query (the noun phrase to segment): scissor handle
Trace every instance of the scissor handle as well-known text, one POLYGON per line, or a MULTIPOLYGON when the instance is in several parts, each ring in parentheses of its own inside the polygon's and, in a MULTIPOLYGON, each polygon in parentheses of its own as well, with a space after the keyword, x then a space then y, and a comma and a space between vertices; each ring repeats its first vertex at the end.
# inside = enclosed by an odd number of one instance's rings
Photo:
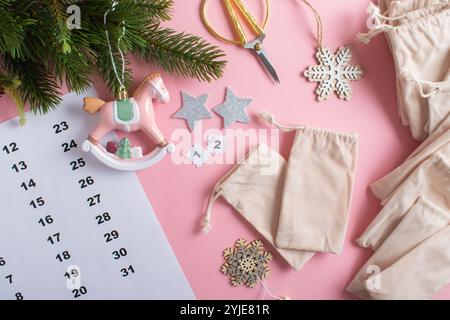
POLYGON ((246 44, 247 42, 246 36, 243 28, 239 21, 237 16, 233 8, 230 0, 224 0, 225 5, 230 18, 232 24, 233 24, 236 35, 239 37, 239 41, 240 41, 242 45, 246 44))
POLYGON ((253 30, 258 36, 264 33, 264 30, 261 28, 256 20, 245 5, 243 4, 241 0, 234 0, 237 6, 243 15, 246 19, 250 26, 253 30))

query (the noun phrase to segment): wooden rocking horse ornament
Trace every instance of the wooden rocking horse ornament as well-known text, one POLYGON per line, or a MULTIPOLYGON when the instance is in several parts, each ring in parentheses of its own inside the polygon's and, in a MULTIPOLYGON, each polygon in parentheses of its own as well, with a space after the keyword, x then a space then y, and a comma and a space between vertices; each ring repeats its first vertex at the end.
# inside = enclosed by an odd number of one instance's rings
POLYGON ((163 159, 168 153, 172 153, 175 149, 173 145, 166 140, 157 125, 155 119, 153 103, 154 98, 165 104, 170 101, 170 96, 159 73, 150 73, 138 87, 135 91, 133 97, 129 98, 125 89, 121 90, 116 101, 106 102, 96 98, 85 98, 83 109, 90 114, 100 113, 98 124, 83 144, 83 151, 90 152, 99 160, 106 165, 118 170, 129 171, 141 170, 154 165, 163 159), (127 132, 132 132, 140 130, 144 131, 158 146, 157 148, 148 154, 138 159, 122 159, 113 154, 107 152, 107 150, 99 143, 105 135, 113 130, 117 130, 127 132))

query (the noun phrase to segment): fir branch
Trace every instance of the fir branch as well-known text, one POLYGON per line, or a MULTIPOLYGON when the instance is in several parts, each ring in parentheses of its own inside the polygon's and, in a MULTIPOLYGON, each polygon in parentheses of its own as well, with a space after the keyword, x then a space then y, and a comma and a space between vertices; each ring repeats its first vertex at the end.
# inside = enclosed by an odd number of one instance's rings
POLYGON ((25 19, 21 20, 16 17, 12 16, 6 9, 12 9, 5 6, 9 2, 4 2, 0 7, 0 53, 6 53, 10 54, 13 58, 23 58, 24 36, 24 28, 34 23, 34 20, 30 19, 25 19))
MULTIPOLYGON (((104 13, 111 8, 111 0, 0 0, 0 95, 5 91, 30 103, 31 110, 44 113, 58 106, 60 102, 59 93, 59 82, 65 81, 69 89, 80 92, 92 83, 90 77, 95 71, 99 73, 109 88, 114 92, 118 89, 118 82, 115 77, 105 36, 104 13), (66 7, 72 4, 80 5, 82 16, 82 29, 69 30, 66 23, 67 16, 66 7), (13 93, 11 89, 11 79, 20 79, 21 85, 13 93)), ((115 10, 110 12, 106 27, 111 38, 114 59, 118 68, 121 68, 117 45, 124 23, 127 31, 120 44, 122 51, 130 57, 135 55, 147 61, 161 66, 167 71, 202 80, 210 81, 221 76, 225 67, 224 54, 220 49, 193 35, 177 32, 171 29, 158 27, 160 22, 169 20, 172 14, 173 0, 120 0, 115 10)), ((131 86, 132 71, 127 66, 125 77, 127 87, 131 86)))
POLYGON ((7 75, 0 72, 0 96, 5 93, 9 95, 16 105, 19 117, 19 123, 21 126, 25 125, 26 120, 25 115, 25 104, 21 96, 19 88, 21 84, 20 80, 19 80, 11 75, 7 75))
POLYGON ((70 31, 67 27, 67 21, 68 17, 66 11, 67 4, 66 1, 54 0, 47 0, 50 9, 51 15, 51 19, 52 17, 54 21, 53 28, 53 35, 57 43, 58 43, 63 54, 67 54, 71 52, 71 48, 70 31))
POLYGON ((91 67, 89 62, 83 54, 74 48, 71 52, 65 55, 59 55, 57 54, 54 56, 55 62, 54 66, 55 74, 61 83, 65 81, 67 87, 70 91, 74 91, 79 94, 89 88, 92 83, 90 79, 90 71, 91 67))
MULTIPOLYGON (((103 49, 103 50, 98 52, 102 52, 98 55, 96 62, 98 72, 104 81, 107 86, 113 94, 117 93, 120 87, 113 70, 111 66, 111 58, 107 48, 103 49)), ((132 85, 132 72, 129 68, 129 62, 127 58, 125 62, 126 63, 125 74, 125 87, 129 89, 132 85)), ((121 62, 120 57, 116 54, 114 58, 116 65, 120 70, 121 67, 121 62)))
POLYGON ((168 72, 175 72, 185 76, 195 77, 199 80, 209 81, 220 78, 227 61, 221 60, 225 55, 219 47, 209 44, 204 40, 196 36, 183 33, 179 33, 169 28, 162 28, 156 27, 148 31, 144 31, 143 34, 147 40, 149 45, 144 48, 137 48, 138 54, 146 60, 160 65, 168 72))
POLYGON ((11 98, 15 104, 17 109, 19 120, 19 125, 23 127, 26 123, 25 110, 25 104, 21 96, 21 93, 17 86, 13 86, 11 87, 6 87, 5 90, 11 98))
POLYGON ((61 101, 58 91, 59 87, 55 81, 52 73, 48 70, 44 64, 40 63, 30 63, 21 61, 5 55, 3 63, 3 68, 12 74, 17 75, 21 83, 19 88, 22 100, 30 102, 30 109, 36 113, 38 112, 42 114, 58 106, 61 101))
POLYGON ((173 0, 143 0, 137 3, 137 7, 139 10, 143 10, 145 15, 147 16, 154 22, 169 21, 172 17, 172 12, 173 0))

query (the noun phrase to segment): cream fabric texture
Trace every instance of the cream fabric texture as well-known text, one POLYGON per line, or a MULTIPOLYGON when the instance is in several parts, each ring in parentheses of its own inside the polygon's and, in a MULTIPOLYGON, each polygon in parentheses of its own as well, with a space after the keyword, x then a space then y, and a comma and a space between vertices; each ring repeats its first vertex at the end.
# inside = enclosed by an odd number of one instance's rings
POLYGON ((359 245, 377 250, 379 247, 400 222, 407 211, 413 204, 418 197, 427 199, 436 205, 446 210, 450 210, 450 164, 448 158, 438 152, 416 169, 394 192, 380 212, 357 241, 359 245))
POLYGON ((446 0, 380 0, 379 4, 382 14, 371 6, 370 13, 375 24, 373 29, 359 37, 365 42, 378 33, 385 32, 393 54, 397 76, 397 93, 399 114, 404 125, 409 125, 413 138, 424 141, 404 162, 390 173, 370 186, 373 192, 381 201, 382 209, 357 241, 360 246, 371 248, 375 252, 357 274, 348 287, 348 291, 364 299, 430 299, 450 281, 450 169, 450 2, 446 0))
MULTIPOLYGON (((347 227, 357 154, 357 135, 336 133, 320 129, 303 128, 298 130, 288 163, 281 155, 264 144, 260 144, 248 153, 246 157, 221 179, 214 188, 212 201, 220 195, 247 220, 265 239, 273 245, 284 259, 296 270, 301 269, 316 252, 324 252, 341 253, 347 227)), ((211 205, 208 205, 209 214, 205 217, 207 222, 211 222, 211 205)))
POLYGON ((244 159, 224 177, 223 182, 216 187, 224 199, 238 212, 270 243, 274 246, 282 257, 296 270, 300 270, 304 265, 315 253, 289 249, 280 249, 275 246, 275 239, 277 235, 277 230, 284 180, 286 169, 286 161, 279 153, 274 151, 265 144, 260 144, 249 153, 244 159))
POLYGON ((364 299, 429 299, 450 280, 450 249, 448 245, 450 238, 450 229, 448 225, 450 221, 450 215, 425 199, 418 197, 410 209, 400 214, 405 216, 371 257, 360 270, 347 288, 348 291, 364 299))
POLYGON ((437 152, 439 152, 450 158, 450 117, 447 117, 430 137, 421 144, 406 161, 390 173, 376 182, 371 186, 373 193, 384 203, 389 196, 405 181, 414 170, 430 157, 437 152))
POLYGON ((439 4, 434 6, 416 10, 408 13, 405 22, 392 29, 387 31, 398 74, 399 94, 399 111, 403 125, 409 125, 413 137, 418 140, 424 140, 428 135, 426 126, 428 119, 428 101, 430 96, 445 85, 446 78, 450 65, 450 4, 439 4))
POLYGON ((396 73, 398 112, 403 124, 410 126, 411 133, 414 138, 421 141, 425 140, 448 114, 450 110, 450 103, 447 98, 450 84, 450 0, 380 0, 378 8, 371 5, 369 9, 369 32, 358 37, 367 44, 372 37, 384 31, 394 58, 396 73))
POLYGON ((339 254, 342 250, 346 232, 353 188, 357 154, 357 135, 331 132, 326 130, 306 128, 297 130, 287 166, 276 244, 281 248, 291 248, 339 254))
MULTIPOLYGON (((388 21, 390 25, 395 26, 406 23, 412 18, 408 17, 401 18, 402 16, 419 9, 439 4, 441 3, 441 0, 405 0, 403 1, 393 1, 389 3, 388 9, 386 11, 389 17, 398 17, 399 19, 395 19, 391 21, 388 21)), ((405 112, 406 108, 402 99, 402 88, 405 84, 410 85, 404 77, 400 77, 396 76, 396 80, 398 113, 402 121, 402 125, 409 125, 408 115, 405 112)), ((397 75, 400 74, 400 70, 398 69, 402 67, 397 65, 397 61, 394 56, 395 67, 397 75)), ((392 52, 392 45, 390 41, 390 37, 388 35, 387 38, 386 36, 392 52)))

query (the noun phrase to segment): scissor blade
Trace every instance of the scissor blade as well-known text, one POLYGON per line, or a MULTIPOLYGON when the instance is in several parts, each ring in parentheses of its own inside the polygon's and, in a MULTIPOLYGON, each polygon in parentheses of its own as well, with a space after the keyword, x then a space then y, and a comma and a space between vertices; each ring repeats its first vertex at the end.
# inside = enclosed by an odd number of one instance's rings
POLYGON ((269 72, 273 78, 277 83, 280 83, 280 81, 275 69, 274 68, 268 59, 264 50, 259 50, 261 51, 256 51, 256 53, 263 63, 266 68, 269 72))

